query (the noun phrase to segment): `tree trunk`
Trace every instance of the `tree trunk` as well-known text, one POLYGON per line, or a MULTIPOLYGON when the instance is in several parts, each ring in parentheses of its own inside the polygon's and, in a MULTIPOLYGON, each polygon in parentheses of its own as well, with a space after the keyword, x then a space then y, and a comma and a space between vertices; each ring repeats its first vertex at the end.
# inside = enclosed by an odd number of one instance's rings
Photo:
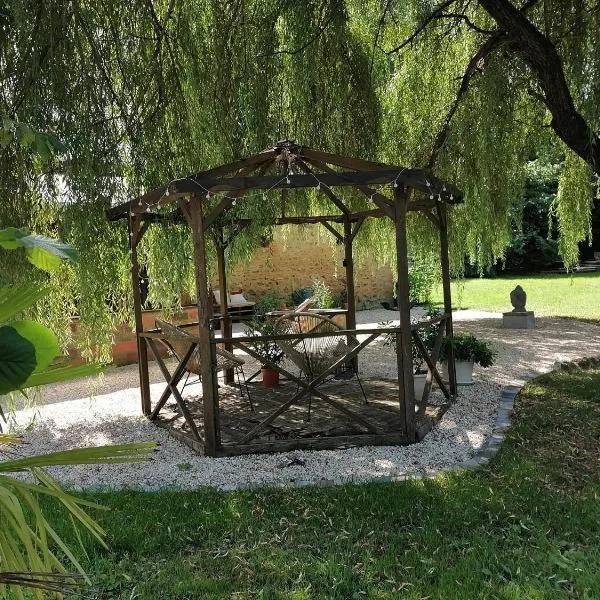
POLYGON ((588 163, 596 173, 600 175, 600 139, 577 110, 567 84, 561 58, 552 42, 528 20, 526 16, 516 8, 507 0, 479 0, 479 4, 485 9, 507 35, 511 43, 510 47, 518 51, 536 75, 539 84, 544 94, 543 101, 552 115, 551 125, 556 133, 571 149, 588 163))

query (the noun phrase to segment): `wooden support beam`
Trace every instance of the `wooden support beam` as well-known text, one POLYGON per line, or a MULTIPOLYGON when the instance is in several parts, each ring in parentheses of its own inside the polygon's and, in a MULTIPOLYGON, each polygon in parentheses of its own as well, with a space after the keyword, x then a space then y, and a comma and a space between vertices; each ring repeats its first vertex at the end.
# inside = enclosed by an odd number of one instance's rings
POLYGON ((333 234, 336 239, 338 243, 344 243, 344 236, 337 230, 328 221, 323 221, 321 224, 333 234))
POLYGON ((378 432, 375 426, 359 414, 349 409, 343 404, 324 395, 317 388, 326 378, 340 366, 353 358, 365 347, 382 334, 377 331, 355 346, 348 352, 333 363, 324 371, 311 381, 306 380, 296 376, 284 369, 281 365, 266 361, 256 351, 237 340, 234 342, 237 347, 258 360, 262 360, 271 367, 298 384, 298 391, 273 412, 271 413, 242 438, 239 444, 245 444, 255 437, 269 424, 286 411, 294 404, 304 396, 308 394, 313 394, 361 424, 368 430, 374 433, 378 432))
MULTIPOLYGON (((446 336, 453 335, 452 303, 451 294, 451 278, 449 260, 449 250, 447 220, 447 207, 441 202, 437 203, 438 218, 440 225, 439 231, 440 239, 440 258, 442 277, 444 304, 444 310, 447 316, 446 325, 446 336)), ((457 388, 454 351, 450 344, 448 352, 448 367, 450 392, 455 397, 457 393, 457 388)))
POLYGON ((418 349, 419 353, 425 361, 429 369, 427 380, 422 399, 416 399, 419 409, 419 413, 424 412, 427 398, 431 387, 432 380, 434 377, 444 395, 448 399, 450 395, 437 369, 436 365, 443 335, 443 324, 440 324, 438 334, 436 338, 434 347, 431 356, 420 337, 417 330, 412 330, 412 335, 413 341, 418 349))
MULTIPOLYGON (((349 157, 344 157, 321 151, 316 149, 303 147, 300 154, 312 164, 332 164, 341 167, 358 171, 375 170, 379 169, 383 170, 391 168, 390 166, 382 163, 349 157)), ((397 170, 401 170, 403 167, 396 167, 397 170)))
POLYGON ((140 219, 131 215, 129 222, 129 248, 131 259, 131 275, 133 298, 136 338, 138 358, 138 367, 141 396, 141 407, 143 415, 149 415, 151 411, 151 405, 148 364, 148 350, 146 340, 140 337, 144 330, 142 315, 142 307, 140 277, 140 269, 137 252, 137 246, 144 232, 140 227, 140 219))
POLYGON ((355 237, 359 232, 366 218, 365 216, 361 216, 355 224, 350 235, 350 241, 353 242, 355 237))
MULTIPOLYGON (((183 375, 186 370, 186 366, 196 347, 196 344, 190 344, 189 348, 181 359, 174 372, 167 381, 168 384, 151 413, 149 419, 154 421, 172 394, 172 386, 177 386, 183 375)), ((158 333, 154 334, 150 333, 145 333, 144 336, 149 344, 152 340, 158 340, 164 343, 164 333, 158 333)))
POLYGON ((193 199, 185 208, 184 214, 189 214, 191 227, 194 253, 197 300, 199 325, 198 326, 198 349, 201 365, 201 374, 203 393, 203 404, 205 453, 210 456, 215 456, 220 440, 219 403, 216 373, 214 367, 216 363, 214 336, 212 329, 213 309, 213 304, 208 285, 203 215, 203 208, 199 198, 193 199))
POLYGON ((208 231, 221 215, 223 215, 233 204, 236 200, 246 194, 246 190, 239 190, 232 195, 223 197, 217 206, 213 208, 211 212, 206 217, 204 221, 204 230, 208 231))
POLYGON ((416 441, 415 422, 415 405, 413 375, 409 290, 409 275, 406 219, 407 215, 406 209, 408 200, 406 188, 399 186, 394 189, 394 218, 396 230, 397 272, 398 290, 398 305, 401 330, 396 339, 397 352, 400 406, 405 418, 406 435, 410 441, 416 441))
MULTIPOLYGON (((289 184, 285 177, 275 176, 232 177, 213 179, 202 179, 197 181, 191 178, 178 179, 171 184, 169 199, 175 200, 179 197, 197 193, 199 187, 207 189, 212 193, 225 192, 232 192, 240 190, 260 190, 308 188, 316 187, 317 183, 314 176, 309 174, 293 174, 288 176, 289 184)), ((399 173, 395 170, 381 170, 383 171, 361 172, 323 173, 318 175, 318 179, 326 187, 346 186, 383 185, 393 182, 399 173)), ((133 205, 132 211, 137 213, 145 212, 145 208, 133 205)))
MULTIPOLYGON (((203 443, 204 441, 200 435, 192 415, 187 406, 177 387, 177 383, 181 377, 181 373, 175 382, 175 377, 170 374, 157 348, 154 340, 150 339, 149 338, 148 343, 153 353, 161 371, 167 383, 167 387, 175 399, 178 406, 187 424, 197 441, 203 443)), ((183 365, 187 364, 187 358, 183 363, 183 365)), ((180 372, 178 370, 175 375, 180 372)))
MULTIPOLYGON (((354 277, 353 250, 353 240, 355 235, 362 224, 362 220, 357 223, 355 227, 357 231, 353 232, 351 222, 348 215, 344 220, 344 234, 343 238, 344 248, 344 257, 343 264, 345 270, 347 305, 346 321, 345 328, 353 330, 356 329, 356 306, 354 277)), ((355 356, 352 361, 352 365, 355 372, 358 373, 358 356, 355 356)), ((346 341, 350 346, 350 337, 346 341)))
MULTIPOLYGON (((372 201, 384 211, 387 216, 393 218, 393 204, 391 200, 384 195, 379 193, 376 191, 364 186, 356 185, 355 187, 364 194, 372 201)), ((322 162, 316 160, 312 162, 326 173, 334 175, 338 173, 328 165, 322 162)))
MULTIPOLYGON (((323 194, 327 196, 334 205, 345 215, 351 213, 344 203, 327 187, 322 187, 321 190, 323 194)), ((310 168, 305 162, 301 160, 297 160, 296 162, 304 172, 309 174, 313 174, 313 172, 310 168)), ((318 180, 315 176, 315 181, 319 181, 318 180)))
MULTIPOLYGON (((232 337, 232 322, 229 312, 227 292, 226 257, 225 259, 226 244, 224 238, 223 229, 219 228, 215 235, 215 242, 217 258, 217 266, 219 282, 220 300, 220 326, 222 338, 228 338, 232 337)), ((224 374, 225 384, 231 384, 234 382, 234 369, 226 369, 224 374)), ((231 344, 225 344, 225 350, 232 352, 233 348, 231 344)))

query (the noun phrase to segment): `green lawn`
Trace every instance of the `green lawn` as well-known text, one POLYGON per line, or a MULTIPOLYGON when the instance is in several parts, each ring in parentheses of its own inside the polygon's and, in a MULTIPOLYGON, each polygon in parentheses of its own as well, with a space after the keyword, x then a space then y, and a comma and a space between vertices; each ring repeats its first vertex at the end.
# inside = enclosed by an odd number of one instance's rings
POLYGON ((222 493, 216 491, 94 494, 93 499, 112 507, 112 512, 98 515, 109 533, 110 552, 91 548, 86 563, 94 585, 85 598, 153 599, 240 598, 295 599, 472 599, 521 600, 600 599, 600 469, 598 463, 600 420, 600 371, 548 375, 530 384, 518 400, 514 427, 490 468, 423 481, 328 488, 272 489, 222 493))
MULTIPOLYGON (((468 279, 452 284, 453 305, 459 308, 466 308, 495 311, 505 311, 512 310, 509 297, 510 291, 519 283, 527 292, 527 308, 540 315, 570 317, 596 320, 600 320, 600 272, 568 275, 548 275, 504 277, 493 279, 468 279)), ((442 303, 441 285, 434 291, 433 303, 442 303)))

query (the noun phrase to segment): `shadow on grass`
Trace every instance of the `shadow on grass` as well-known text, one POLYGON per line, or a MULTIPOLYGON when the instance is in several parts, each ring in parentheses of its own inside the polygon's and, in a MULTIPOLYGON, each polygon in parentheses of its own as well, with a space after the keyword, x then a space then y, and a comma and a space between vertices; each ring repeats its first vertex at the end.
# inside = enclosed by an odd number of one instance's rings
POLYGON ((225 493, 213 491, 144 494, 127 492, 91 496, 114 510, 101 518, 109 533, 111 551, 93 551, 88 564, 94 584, 90 598, 409 598, 486 598, 502 600, 600 598, 600 513, 597 499, 600 492, 600 471, 597 467, 600 414, 597 394, 600 384, 600 371, 571 373, 550 374, 530 383, 518 399, 514 427, 490 469, 439 477, 434 480, 330 488, 272 489, 225 493))

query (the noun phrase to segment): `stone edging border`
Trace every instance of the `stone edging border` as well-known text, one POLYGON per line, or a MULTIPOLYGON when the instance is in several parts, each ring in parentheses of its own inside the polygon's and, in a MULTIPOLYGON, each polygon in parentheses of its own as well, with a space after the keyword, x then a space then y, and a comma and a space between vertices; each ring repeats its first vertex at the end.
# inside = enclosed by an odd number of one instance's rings
MULTIPOLYGON (((473 457, 468 460, 437 469, 426 469, 422 472, 407 474, 374 477, 369 479, 359 478, 342 483, 386 483, 413 480, 432 479, 441 474, 473 470, 486 466, 499 450, 512 424, 511 417, 516 397, 522 389, 517 386, 504 386, 500 394, 498 412, 493 430, 483 447, 479 449, 473 457)), ((306 487, 310 485, 321 487, 339 485, 341 483, 323 479, 315 482, 298 481, 291 483, 264 487, 306 487)), ((231 486, 230 490, 235 489, 231 486)))
POLYGON ((511 419, 511 414, 514 408, 515 400, 522 388, 515 386, 506 386, 502 389, 496 422, 491 434, 482 448, 470 460, 450 466, 447 471, 456 471, 474 469, 487 465, 490 461, 498 452, 506 436, 506 433, 512 424, 511 419))

